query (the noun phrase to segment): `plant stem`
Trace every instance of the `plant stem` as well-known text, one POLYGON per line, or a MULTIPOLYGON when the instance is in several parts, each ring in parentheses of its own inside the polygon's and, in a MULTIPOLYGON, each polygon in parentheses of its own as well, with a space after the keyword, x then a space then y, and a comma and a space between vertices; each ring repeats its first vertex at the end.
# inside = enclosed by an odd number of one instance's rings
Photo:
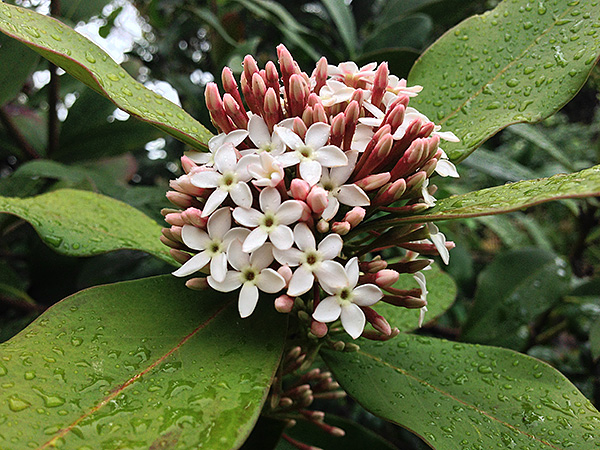
MULTIPOLYGON (((60 80, 57 71, 57 66, 51 63, 50 62, 49 67, 51 77, 49 85, 48 98, 49 109, 48 114, 48 142, 47 155, 49 156, 55 153, 58 148, 59 142, 59 122, 57 112, 57 106, 59 98, 60 80)), ((53 17, 57 17, 60 13, 60 0, 51 0, 50 5, 50 13, 53 17)))

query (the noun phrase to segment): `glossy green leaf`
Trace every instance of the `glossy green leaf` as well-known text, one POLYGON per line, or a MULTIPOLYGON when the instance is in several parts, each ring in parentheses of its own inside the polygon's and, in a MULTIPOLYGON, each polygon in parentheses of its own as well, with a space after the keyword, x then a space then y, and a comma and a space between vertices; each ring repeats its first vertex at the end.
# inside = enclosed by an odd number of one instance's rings
POLYGON ((504 182, 508 181, 513 182, 532 179, 537 177, 535 173, 527 167, 509 158, 505 155, 490 151, 483 148, 480 148, 461 164, 461 167, 470 167, 504 182))
MULTIPOLYGON (((285 434, 298 441, 302 442, 327 450, 334 450, 338 449, 349 450, 363 450, 367 449, 380 450, 398 450, 396 446, 387 441, 375 433, 355 422, 332 414, 326 414, 325 419, 325 423, 343 429, 346 434, 342 437, 334 436, 318 428, 314 425, 304 420, 299 420, 296 425, 291 428, 284 430, 285 434)), ((297 450, 297 446, 296 448, 282 438, 275 450, 297 450)))
MULTIPOLYGON (((434 263, 429 270, 421 272, 426 276, 428 293, 427 297, 428 303, 428 311, 425 316, 425 323, 432 321, 443 314, 453 303, 455 299, 457 290, 455 283, 450 276, 440 270, 441 269, 434 263)), ((373 308, 380 314, 386 318, 392 327, 397 327, 400 331, 405 332, 411 331, 417 329, 420 311, 417 308, 412 310, 400 307, 396 307, 379 301, 373 308)), ((412 274, 401 274, 399 280, 393 287, 400 289, 413 289, 419 287, 412 274)))
POLYGON ((401 335, 393 340, 382 343, 360 340, 360 352, 350 353, 322 350, 321 354, 342 387, 364 407, 375 415, 403 426, 418 435, 436 450, 513 448, 535 450, 591 449, 599 446, 600 414, 592 405, 562 374, 543 362, 507 349, 457 343, 421 336, 401 335))
POLYGON ((399 18, 385 26, 374 31, 365 41, 363 47, 363 51, 375 51, 379 49, 390 48, 408 48, 421 49, 427 41, 433 28, 433 22, 429 16, 422 14, 416 14, 408 17, 399 18), (403 30, 399 34, 398 30, 403 30))
POLYGON ((178 106, 159 95, 151 91, 128 75, 126 71, 112 60, 103 50, 83 36, 55 19, 18 7, 0 3, 0 31, 28 45, 47 59, 61 67, 66 71, 99 93, 107 97, 124 111, 152 124, 188 144, 198 148, 207 146, 207 142, 212 135, 208 130, 178 106))
POLYGON ((536 122, 556 112, 574 96, 584 83, 600 54, 600 22, 597 0, 552 0, 541 2, 531 2, 527 0, 505 0, 494 9, 482 15, 469 18, 447 32, 426 51, 416 63, 409 76, 409 84, 421 84, 425 89, 410 103, 446 130, 454 132, 462 141, 458 143, 448 143, 443 147, 452 160, 459 161, 465 158, 481 143, 501 129, 511 124, 521 122, 536 122))
POLYGON ((44 242, 59 253, 71 256, 90 256, 120 249, 130 249, 144 251, 170 263, 175 264, 170 256, 167 248, 160 242, 161 226, 136 209, 117 200, 91 192, 68 189, 64 189, 25 199, 17 198, 0 197, 0 212, 14 214, 31 223, 44 242))
POLYGON ((600 166, 595 166, 589 169, 570 174, 559 174, 551 177, 518 182, 472 192, 443 199, 438 201, 435 206, 421 214, 408 217, 400 217, 379 222, 368 226, 384 227, 402 223, 414 223, 474 217, 506 213, 519 210, 550 201, 562 199, 600 196, 600 166))
POLYGON ((78 293, 57 304, 22 332, 0 347, 0 376, 5 384, 0 394, 3 423, 0 435, 0 447, 15 450, 58 446, 65 450, 86 448, 157 449, 161 448, 178 449, 205 448, 213 450, 238 448, 252 429, 265 399, 282 351, 286 327, 285 317, 276 313, 269 302, 263 302, 249 319, 240 319, 237 309, 237 296, 219 294, 214 291, 199 292, 186 289, 181 281, 169 275, 93 288, 78 293))
POLYGON ((4 35, 0 35, 0 60, 3 64, 0 68, 0 106, 15 97, 19 92, 30 74, 35 68, 39 60, 39 56, 24 45, 4 35))
POLYGON ((351 59, 355 57, 358 44, 358 38, 355 20, 354 19, 350 5, 344 1, 332 0, 321 0, 327 10, 332 20, 335 25, 342 40, 351 59))
POLYGON ((497 345, 523 351, 527 343, 530 335, 528 325, 540 315, 555 305, 568 290, 570 278, 567 262, 552 252, 534 248, 509 251, 500 254, 479 274, 474 301, 463 329, 462 339, 469 342, 497 345))

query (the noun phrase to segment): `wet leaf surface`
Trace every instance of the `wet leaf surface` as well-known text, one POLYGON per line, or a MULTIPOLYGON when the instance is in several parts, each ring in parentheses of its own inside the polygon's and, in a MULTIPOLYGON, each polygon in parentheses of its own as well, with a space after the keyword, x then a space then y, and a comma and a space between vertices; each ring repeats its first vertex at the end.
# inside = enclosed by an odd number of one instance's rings
POLYGON ((447 32, 427 50, 417 62, 409 75, 409 84, 420 84, 426 88, 410 104, 447 130, 452 131, 462 140, 458 143, 447 143, 443 146, 451 159, 459 161, 465 158, 481 143, 504 127, 517 122, 536 122, 556 112, 576 94, 584 83, 600 54, 600 19, 597 13, 600 6, 597 0, 549 0, 538 2, 523 0, 506 0, 485 14, 467 19, 447 32))
POLYGON ((118 107, 142 120, 149 122, 165 132, 196 148, 206 147, 211 134, 207 129, 178 106, 158 94, 153 92, 134 79, 106 53, 102 49, 82 35, 55 19, 29 10, 0 2, 0 31, 26 44, 52 62, 99 93, 113 101, 118 107))
POLYGON ((412 431, 437 450, 509 448, 536 450, 563 449, 572 448, 589 450, 600 447, 600 414, 592 405, 562 374, 543 362, 507 349, 451 342, 422 336, 401 335, 393 340, 382 343, 360 340, 361 350, 355 353, 347 353, 324 350, 320 353, 342 387, 364 407, 377 416, 394 422, 412 431))
POLYGON ((167 247, 160 242, 161 228, 157 223, 136 209, 124 203, 93 192, 64 189, 28 198, 16 198, 0 197, 0 212, 10 213, 20 217, 32 225, 45 243, 59 253, 71 256, 90 256, 120 249, 130 249, 144 251, 172 264, 176 264, 169 254, 167 247))
POLYGON ((257 419, 279 360, 285 336, 286 318, 276 313, 269 302, 263 302, 249 319, 239 319, 236 296, 219 294, 214 291, 198 292, 185 288, 182 281, 168 275, 147 279, 92 288, 78 293, 58 303, 10 341, 0 345, 0 381, 4 383, 0 395, 0 447, 14 450, 58 446, 63 449, 150 449, 167 448, 172 449, 209 448, 215 450, 237 449, 247 437, 257 419))

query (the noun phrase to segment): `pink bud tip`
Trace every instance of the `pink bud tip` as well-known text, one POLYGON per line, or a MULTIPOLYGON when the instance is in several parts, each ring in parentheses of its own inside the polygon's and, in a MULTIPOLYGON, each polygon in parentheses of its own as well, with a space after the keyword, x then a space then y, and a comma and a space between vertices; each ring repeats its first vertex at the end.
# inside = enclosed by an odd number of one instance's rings
MULTIPOLYGON (((286 264, 278 268, 277 271, 284 279, 288 284, 291 279, 293 274, 293 273, 290 267, 286 264)), ((293 297, 291 301, 294 301, 293 297)))
POLYGON ((207 107, 209 111, 220 110, 223 106, 221 98, 219 93, 217 84, 213 82, 209 82, 206 86, 205 91, 205 98, 207 107))
POLYGON ((377 272, 376 277, 376 283, 378 286, 383 288, 391 286, 396 283, 399 279, 400 274, 394 270, 388 269, 384 269, 377 272))
POLYGON ((343 222, 335 222, 331 227, 331 231, 336 233, 340 235, 344 235, 348 233, 351 229, 351 227, 349 223, 345 221, 341 221, 343 222))
POLYGON ((345 215, 344 220, 349 223, 352 228, 356 227, 364 218, 366 214, 366 211, 363 207, 355 207, 345 215))
POLYGON ((315 320, 313 320, 311 324, 311 331, 317 338, 321 338, 325 336, 327 334, 328 330, 328 326, 324 323, 319 322, 315 320))
POLYGON ((294 299, 291 297, 287 295, 283 295, 276 298, 274 303, 275 307, 276 310, 281 313, 288 313, 292 311, 294 304, 294 299))
POLYGON ((181 159, 182 168, 186 174, 190 172, 190 171, 198 166, 195 162, 188 157, 184 155, 181 159))
POLYGON ((317 231, 321 233, 325 233, 329 231, 329 223, 326 221, 322 219, 320 220, 319 220, 316 226, 317 231))
POLYGON ((308 205, 315 214, 322 214, 326 208, 328 204, 328 192, 321 187, 317 186, 313 186, 306 199, 308 205))
POLYGON ((195 290, 201 290, 208 289, 209 287, 208 283, 206 279, 207 278, 193 278, 191 279, 186 281, 185 285, 189 288, 195 290))

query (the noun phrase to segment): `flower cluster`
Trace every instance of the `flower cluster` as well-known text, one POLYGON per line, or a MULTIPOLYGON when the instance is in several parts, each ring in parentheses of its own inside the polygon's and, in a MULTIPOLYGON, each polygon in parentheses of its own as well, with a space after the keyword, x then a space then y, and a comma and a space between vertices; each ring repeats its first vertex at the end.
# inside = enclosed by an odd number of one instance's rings
POLYGON ((430 265, 430 259, 416 259, 419 254, 440 256, 446 264, 453 244, 432 224, 394 224, 397 217, 423 211, 436 203, 428 179, 434 174, 458 177, 456 169, 439 146, 440 140, 457 141, 455 134, 443 131, 408 103, 421 90, 420 86, 407 87, 406 81, 389 74, 387 64, 369 64, 359 69, 352 61, 333 66, 322 57, 310 77, 301 70, 283 44, 278 47, 279 71, 272 61, 261 70, 251 55, 245 58, 239 87, 229 67, 222 70, 223 97, 213 82, 206 87, 206 101, 213 123, 221 132, 208 142, 208 152, 189 151, 182 159, 183 175, 172 181, 168 199, 180 209, 162 211, 171 227, 163 230, 163 242, 172 248, 172 256, 183 264, 173 275, 184 277, 200 272, 206 275, 187 280, 189 288, 211 288, 223 292, 239 291, 239 311, 242 318, 252 314, 262 292, 276 294, 275 307, 282 312, 292 312, 301 304, 310 316, 310 331, 320 338, 329 332, 326 324, 340 319, 343 327, 354 339, 361 335, 383 340, 397 333, 371 306, 379 302, 427 311, 425 277, 419 272, 430 265), (401 272, 414 274, 420 289, 401 289, 395 286, 401 272), (377 253, 391 247, 404 248, 404 256, 390 265, 377 253), (367 320, 375 330, 364 330, 367 320))

